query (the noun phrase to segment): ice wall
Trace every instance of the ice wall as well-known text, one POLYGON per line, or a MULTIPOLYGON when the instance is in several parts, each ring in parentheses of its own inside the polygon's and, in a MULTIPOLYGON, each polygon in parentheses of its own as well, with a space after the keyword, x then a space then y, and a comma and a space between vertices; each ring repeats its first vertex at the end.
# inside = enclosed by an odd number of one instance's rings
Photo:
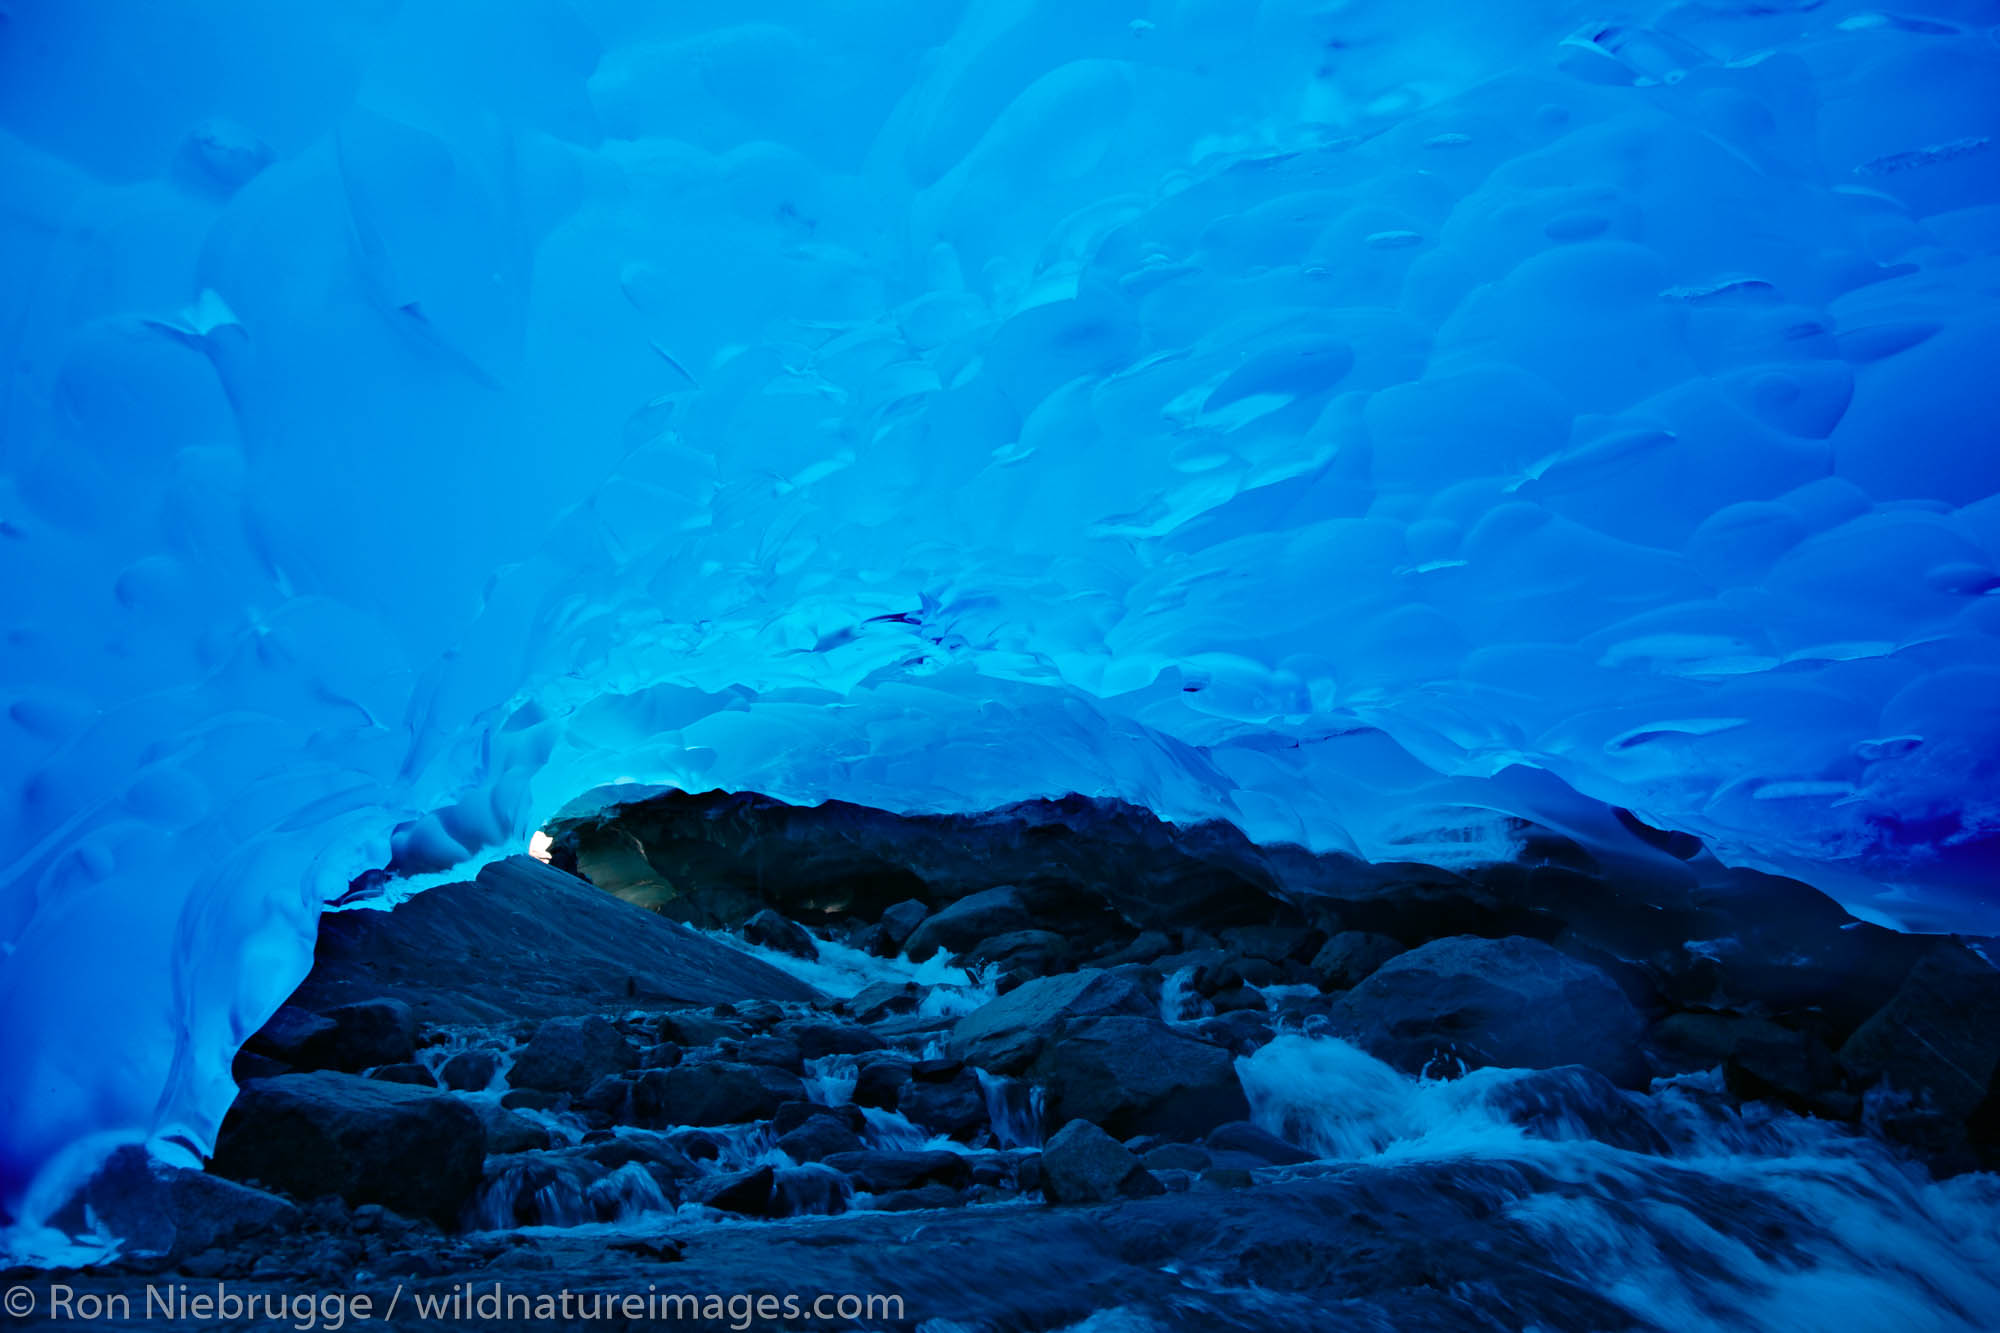
POLYGON ((229 1055, 303 974, 319 905, 371 865, 433 871, 507 845, 574 792, 619 777, 936 809, 1078 788, 1236 820, 1255 835, 1382 851, 1422 844, 1438 803, 1515 811, 1576 791, 1703 837, 1727 857, 1804 873, 1878 915, 1995 929, 2000 511, 2000 49, 1985 0, 1476 4, 1438 0, 759 0, 667 5, 628 0, 10 0, 0 21, 0 587, 0 834, 0 1205, 32 1215, 72 1162, 116 1137, 203 1149, 231 1095, 229 1055))

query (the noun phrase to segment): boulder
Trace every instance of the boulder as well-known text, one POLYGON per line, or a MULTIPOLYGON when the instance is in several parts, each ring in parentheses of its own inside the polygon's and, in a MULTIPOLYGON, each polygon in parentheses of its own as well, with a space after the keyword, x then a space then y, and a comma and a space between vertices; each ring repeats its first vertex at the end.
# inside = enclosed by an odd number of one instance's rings
POLYGON ((990 969, 1003 985, 1010 987, 1026 980, 1062 971, 1068 966, 1071 951, 1067 938, 1054 932, 1030 929, 1003 933, 986 938, 961 955, 958 961, 967 968, 990 969))
POLYGON ((445 1061, 439 1070, 439 1080, 445 1088, 462 1091, 482 1091, 490 1087, 499 1068, 498 1056, 490 1050, 466 1050, 454 1054, 445 1061))
POLYGON ((829 1168, 814 1163, 798 1166, 775 1168, 769 1211, 772 1217, 825 1216, 846 1212, 852 1189, 846 1177, 829 1168))
POLYGON ((1017 1074, 1033 1063, 1046 1038, 1071 1019, 1108 1015, 1152 1015, 1156 1004, 1136 982, 1122 973, 1096 969, 1083 970, 1030 981, 961 1018, 954 1027, 949 1044, 952 1054, 994 1073, 1017 1074))
POLYGON ((817 943, 803 927, 767 908, 759 911, 745 922, 742 928, 743 938, 749 943, 808 960, 816 960, 819 955, 817 943))
POLYGON ((1055 1121, 1086 1119, 1119 1136, 1153 1133, 1177 1139, 1194 1139, 1223 1123, 1248 1117, 1249 1107, 1228 1050, 1181 1034, 1156 1018, 1125 1015, 1074 1020, 1044 1044, 1029 1074, 1047 1089, 1049 1113, 1055 1121))
POLYGON ((775 1169, 768 1164, 748 1170, 709 1177, 693 1182, 686 1191, 686 1199, 718 1210, 754 1217, 771 1216, 772 1195, 775 1183, 775 1169))
POLYGON ((773 1067, 710 1061, 643 1073, 635 1086, 635 1115, 642 1097, 641 1089, 652 1089, 653 1099, 647 1123, 706 1126, 747 1123, 771 1118, 784 1102, 804 1100, 803 1081, 773 1067))
POLYGON ((1360 984, 1383 965, 1405 951, 1401 943, 1386 935, 1360 931, 1349 931, 1336 934, 1327 941, 1310 960, 1310 968, 1317 974, 1324 989, 1346 990, 1360 984))
POLYGON ((128 1144, 113 1151, 100 1168, 54 1220, 72 1233, 98 1228, 121 1238, 120 1263, 145 1271, 157 1271, 215 1246, 226 1246, 259 1234, 288 1230, 299 1224, 300 1210, 288 1200, 219 1176, 153 1162, 142 1147, 128 1144))
POLYGON ((688 1048, 699 1048, 727 1040, 740 1040, 749 1034, 742 1025, 694 1011, 680 1011, 662 1014, 656 1026, 656 1033, 660 1040, 688 1048))
POLYGON ((613 1024, 599 1015, 552 1018, 542 1023, 518 1055, 508 1077, 511 1086, 553 1092, 582 1092, 600 1079, 635 1067, 638 1054, 613 1024))
POLYGON ((909 1189, 933 1182, 961 1189, 971 1183, 971 1169, 964 1156, 954 1152, 864 1150, 830 1155, 822 1162, 852 1180, 857 1188, 872 1194, 909 1189))
POLYGON ((284 1005, 263 1028, 248 1041, 245 1049, 301 1070, 329 1069, 349 1073, 410 1061, 415 1053, 417 1023, 410 1006, 392 999, 370 999, 331 1007, 316 1013, 295 1005, 284 1005))
POLYGON ((1226 928, 1219 933, 1222 941, 1234 954, 1247 959, 1259 959, 1275 964, 1290 962, 1304 963, 1311 959, 1326 941, 1325 933, 1307 926, 1252 925, 1226 928))
POLYGON ((257 1182, 306 1201, 333 1193, 353 1205, 375 1202, 405 1215, 427 1217, 447 1226, 455 1220, 479 1183, 487 1143, 480 1116, 466 1101, 436 1091, 331 1072, 315 1072, 254 1081, 244 1087, 220 1128, 211 1170, 232 1180, 257 1182))
POLYGON ((1532 939, 1456 936, 1431 942, 1391 960, 1343 997, 1334 1017, 1368 1052, 1408 1072, 1491 1066, 1540 1069, 1580 1063, 1625 1086, 1640 1084, 1645 1073, 1637 1046, 1645 1023, 1623 990, 1600 970, 1532 939))
POLYGON ((914 1124, 933 1133, 964 1140, 987 1126, 988 1118, 985 1091, 973 1069, 960 1067, 953 1075, 941 1081, 914 1076, 899 1092, 895 1108, 914 1124))
POLYGON ((2000 1077, 2000 970, 1956 940, 1940 943, 1919 960, 1888 1003, 1862 1024, 1839 1049, 1839 1063, 1860 1083, 1879 1083, 1924 1100, 1952 1119, 1965 1119, 1981 1106, 2000 1077))
POLYGON ((247 1040, 244 1051, 288 1066, 301 1067, 307 1059, 306 1050, 316 1042, 331 1036, 336 1026, 332 1020, 299 1005, 289 1003, 280 1007, 263 1026, 247 1040))
POLYGON ((804 1059, 813 1060, 836 1054, 859 1054, 881 1049, 887 1044, 883 1039, 859 1024, 829 1023, 800 1023, 785 1030, 785 1034, 798 1047, 804 1059))
POLYGON ((1072 1120, 1048 1142, 1041 1155, 1041 1188, 1050 1203, 1097 1203, 1164 1193, 1164 1187, 1127 1148, 1100 1127, 1085 1120, 1072 1120))
POLYGON ((780 1106, 772 1119, 773 1132, 781 1136, 817 1118, 831 1118, 858 1135, 866 1129, 866 1118, 859 1107, 851 1104, 831 1105, 802 1101, 792 1101, 780 1106))
POLYGON ((543 1150, 550 1146, 551 1133, 540 1124, 524 1115, 489 1102, 476 1101, 471 1103, 480 1117, 486 1132, 487 1154, 491 1156, 543 1150))
POLYGON ((369 1077, 382 1081, 393 1082, 425 1087, 438 1087, 438 1080, 428 1067, 413 1061, 382 1066, 371 1071, 369 1077))
POLYGON ((964 953, 990 937, 1031 928, 1035 924, 1018 888, 1008 884, 966 896, 924 919, 909 936, 906 951, 911 960, 922 963, 941 950, 952 955, 964 953))
POLYGON ((892 956, 900 952, 912 934, 930 913, 929 907, 920 900, 908 899, 892 905, 884 910, 879 919, 880 938, 887 953, 892 956))
POLYGON ((817 1116, 781 1135, 776 1142, 777 1147, 797 1163, 817 1162, 836 1154, 861 1152, 864 1146, 860 1136, 844 1122, 831 1116, 817 1116))
POLYGON ((1207 1147, 1220 1159, 1223 1154, 1234 1154, 1253 1158, 1265 1165, 1294 1165, 1316 1160, 1315 1155, 1247 1121, 1233 1121, 1211 1130, 1205 1141, 1207 1147))
POLYGON ((903 1089, 911 1079, 909 1064, 903 1059, 880 1059, 864 1065, 858 1070, 851 1098, 855 1105, 880 1109, 895 1109, 903 1089))
POLYGON ((921 1001, 924 989, 913 983, 878 982, 871 984, 843 1002, 842 1007, 847 1014, 860 1023, 875 1023, 889 1017, 915 1012, 921 1001))

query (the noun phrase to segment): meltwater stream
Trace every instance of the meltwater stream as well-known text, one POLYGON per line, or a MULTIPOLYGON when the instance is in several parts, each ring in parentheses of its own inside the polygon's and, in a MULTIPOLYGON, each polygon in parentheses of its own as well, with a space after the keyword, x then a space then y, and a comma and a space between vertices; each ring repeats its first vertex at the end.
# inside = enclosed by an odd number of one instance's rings
POLYGON ((1600 1292, 1645 1326, 1676 1330, 1881 1329, 1973 1331, 2000 1328, 2000 1178, 1981 1173, 1938 1182, 1876 1143, 1812 1119, 1759 1107, 1731 1108, 1714 1074, 1658 1081, 1649 1095, 1624 1094, 1582 1068, 1533 1071, 1482 1069, 1453 1080, 1410 1079, 1337 1038, 1280 1035, 1237 1066, 1258 1123, 1322 1155, 1322 1165, 1294 1168, 1412 1175, 1486 1193, 1495 1212, 1545 1247, 1549 1269, 1600 1292))

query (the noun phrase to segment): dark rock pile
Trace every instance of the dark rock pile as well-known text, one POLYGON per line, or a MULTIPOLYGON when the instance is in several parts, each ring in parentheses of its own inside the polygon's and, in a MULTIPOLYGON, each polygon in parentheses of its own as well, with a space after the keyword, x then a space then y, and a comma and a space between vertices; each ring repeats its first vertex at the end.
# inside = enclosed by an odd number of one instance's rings
MULTIPOLYGON (((1975 942, 1895 935, 1853 921, 1806 887, 1702 863, 1636 886, 1600 875, 1575 845, 1542 839, 1543 859, 1468 875, 1253 848, 1222 826, 1175 830, 1127 807, 1068 799, 962 818, 906 818, 830 805, 805 811, 752 797, 675 795, 557 830, 557 860, 574 872, 619 866, 617 897, 564 872, 517 859, 383 913, 330 916, 313 976, 238 1057, 241 1090, 205 1175, 116 1156, 87 1196, 95 1215, 131 1238, 118 1271, 251 1280, 436 1280, 564 1266, 566 1282, 617 1255, 694 1287, 744 1278, 747 1251, 713 1220, 755 1219, 783 1246, 807 1218, 822 1239, 799 1254, 818 1282, 863 1281, 858 1255, 874 1245, 1015 1247, 1044 1267, 1011 1296, 998 1260, 963 1280, 994 1326, 1053 1327, 1104 1307, 1107 1289, 1145 1299, 1161 1263, 1199 1251, 1232 1280, 1323 1300, 1365 1300, 1394 1325, 1468 1328, 1446 1240, 1477 1245, 1522 1322, 1625 1328, 1586 1287, 1550 1277, 1493 1209, 1531 1179, 1333 1169, 1282 1117, 1254 1118, 1238 1062, 1287 1032, 1339 1036, 1403 1073, 1447 1080, 1486 1066, 1545 1071, 1495 1092, 1497 1112, 1532 1135, 1591 1138, 1637 1154, 1667 1154, 1675 1129, 1632 1093, 1657 1078, 1715 1069, 1718 1096, 1798 1112, 1887 1142, 1939 1175, 2000 1164, 2000 976, 1975 942), (841 959, 905 959, 845 997, 822 994, 772 963, 814 968, 841 959), (988 990, 911 981, 923 960, 980 970, 988 990), (589 1222, 625 1228, 585 1253, 570 1234, 589 1222), (968 1221, 918 1233, 890 1221, 909 1212, 968 1221), (740 934, 740 949, 669 919, 740 934), (1306 1266, 1283 1274, 1257 1257, 1287 1253, 1306 1266), (1359 1226, 1386 1199, 1398 1221, 1359 1226)), ((1281 1302, 1262 1314, 1217 1315, 1206 1327, 1289 1327, 1281 1302)))

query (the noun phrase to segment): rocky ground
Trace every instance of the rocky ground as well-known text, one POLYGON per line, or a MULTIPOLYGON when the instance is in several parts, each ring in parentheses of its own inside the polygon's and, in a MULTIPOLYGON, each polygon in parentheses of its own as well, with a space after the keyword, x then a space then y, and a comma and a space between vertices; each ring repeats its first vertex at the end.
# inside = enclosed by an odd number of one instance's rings
MULTIPOLYGON (((30 1279, 104 1293, 179 1281, 241 1292, 368 1291, 437 1327, 493 1327, 492 1310, 418 1303, 467 1293, 747 1297, 894 1296, 901 1306, 846 1318, 718 1305, 719 1326, 965 1329, 1779 1327, 1828 1289, 1847 1327, 1991 1328, 1979 1258, 2000 1253, 2000 1192, 1980 1170, 2000 1165, 2000 979, 1982 942, 1895 934, 1859 923, 1807 886, 1720 867, 1689 846, 1643 875, 1611 875, 1577 845, 1529 830, 1519 862, 1466 874, 1251 847, 1224 825, 1177 830, 1131 808, 1073 798, 948 819, 677 793, 557 830, 554 868, 517 858, 394 909, 329 916, 312 977, 238 1058, 241 1092, 204 1174, 116 1155, 69 1218, 127 1238, 114 1262, 30 1279), (1855 1217, 1911 1244, 1908 1258, 1856 1257, 1855 1217)), ((534 1327, 649 1327, 655 1318, 578 1306, 534 1327)))

